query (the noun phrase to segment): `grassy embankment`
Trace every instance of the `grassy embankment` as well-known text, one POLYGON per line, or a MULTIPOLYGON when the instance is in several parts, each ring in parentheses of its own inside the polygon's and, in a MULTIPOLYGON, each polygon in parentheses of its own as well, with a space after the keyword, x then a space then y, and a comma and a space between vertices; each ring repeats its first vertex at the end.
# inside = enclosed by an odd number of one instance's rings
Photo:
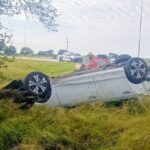
MULTIPOLYGON (((19 110, 17 105, 12 103, 11 100, 0 100, 0 150, 14 149, 15 150, 53 150, 57 149, 72 150, 149 150, 150 148, 150 98, 145 98, 139 101, 131 100, 125 103, 120 107, 107 107, 102 104, 98 102, 93 103, 76 107, 71 109, 63 108, 56 108, 41 106, 33 106, 31 109, 24 111, 19 110)), ((28 73, 36 70, 41 71, 49 75, 54 76, 60 74, 71 72, 73 69, 73 64, 67 63, 62 63, 60 64, 56 63, 44 62, 30 61, 20 60, 16 60, 13 62, 7 62, 7 68, 0 68, 0 86, 2 86, 14 79, 19 79, 23 77, 28 73)))

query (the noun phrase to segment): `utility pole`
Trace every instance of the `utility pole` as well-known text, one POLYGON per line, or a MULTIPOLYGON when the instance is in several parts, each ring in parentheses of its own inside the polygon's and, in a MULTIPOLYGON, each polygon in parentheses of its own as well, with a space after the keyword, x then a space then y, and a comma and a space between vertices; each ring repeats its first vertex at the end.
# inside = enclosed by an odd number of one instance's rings
POLYGON ((24 25, 24 45, 26 48, 26 27, 24 25))
POLYGON ((67 48, 67 52, 69 49, 69 41, 68 36, 66 40, 67 48))
POLYGON ((142 27, 143 13, 143 4, 144 0, 141 0, 141 6, 140 19, 140 24, 139 33, 139 37, 138 50, 138 57, 140 57, 141 47, 141 37, 142 27))
POLYGON ((12 22, 11 24, 11 30, 10 28, 11 36, 11 45, 13 45, 13 33, 12 22))

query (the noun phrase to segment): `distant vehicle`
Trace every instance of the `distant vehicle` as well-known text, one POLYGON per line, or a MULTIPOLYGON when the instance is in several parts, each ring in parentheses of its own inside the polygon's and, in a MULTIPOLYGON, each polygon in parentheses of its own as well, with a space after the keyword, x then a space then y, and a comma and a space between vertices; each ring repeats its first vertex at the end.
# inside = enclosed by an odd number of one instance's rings
POLYGON ((115 63, 115 62, 118 57, 118 55, 114 53, 110 53, 106 56, 108 56, 110 63, 110 64, 115 63))
POLYGON ((30 100, 23 97, 28 103, 31 101, 39 103, 45 103, 45 105, 64 106, 72 106, 80 103, 93 101, 97 100, 106 101, 120 100, 124 99, 135 98, 139 95, 150 95, 150 79, 149 77, 150 73, 146 63, 143 59, 135 57, 137 58, 131 58, 127 61, 118 64, 108 65, 104 67, 91 70, 87 70, 74 73, 59 77, 52 78, 40 72, 35 72, 29 73, 21 82, 23 83, 19 86, 21 87, 13 86, 21 91, 27 91, 31 94, 25 94, 30 97, 30 100))
MULTIPOLYGON (((103 59, 101 60, 105 61, 105 64, 110 64, 115 63, 115 62, 119 55, 118 55, 114 53, 111 53, 107 54, 101 54, 97 55, 97 57, 103 59)), ((128 54, 128 56, 129 56, 129 55, 128 54)))
POLYGON ((68 62, 72 62, 77 63, 78 62, 82 62, 82 58, 80 54, 79 54, 68 52, 64 53, 63 55, 59 55, 58 58, 59 62, 64 62, 64 61, 68 62))
POLYGON ((101 66, 110 64, 110 60, 108 56, 106 55, 104 55, 100 54, 96 56, 96 60, 97 60, 98 67, 101 66))

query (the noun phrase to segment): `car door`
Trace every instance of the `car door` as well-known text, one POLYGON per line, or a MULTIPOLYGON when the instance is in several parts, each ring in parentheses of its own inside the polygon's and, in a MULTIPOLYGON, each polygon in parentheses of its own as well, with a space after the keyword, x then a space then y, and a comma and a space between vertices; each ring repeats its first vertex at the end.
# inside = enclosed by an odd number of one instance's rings
POLYGON ((84 102, 92 101, 97 99, 97 92, 95 83, 92 74, 82 74, 84 75, 79 75, 65 78, 61 79, 56 79, 55 87, 57 92, 57 97, 61 105, 73 105, 84 102))
POLYGON ((124 68, 123 67, 121 68, 116 68, 108 70, 106 70, 95 73, 94 78, 96 86, 98 93, 98 99, 104 101, 112 100, 125 99, 133 96, 134 94, 133 90, 132 89, 129 84, 129 82, 126 77, 124 72, 124 68))

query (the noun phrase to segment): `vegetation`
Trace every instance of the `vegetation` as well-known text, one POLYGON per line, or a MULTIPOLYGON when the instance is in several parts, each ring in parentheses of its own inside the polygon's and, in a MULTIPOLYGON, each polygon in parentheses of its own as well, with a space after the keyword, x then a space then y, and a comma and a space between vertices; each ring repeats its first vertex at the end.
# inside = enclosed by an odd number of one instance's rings
POLYGON ((5 42, 3 42, 5 41, 0 39, 0 51, 4 51, 6 46, 5 42))
MULTIPOLYGON (((16 150, 149 150, 150 148, 150 98, 148 97, 140 98, 137 100, 131 100, 120 103, 118 101, 118 107, 113 103, 103 104, 98 102, 77 106, 73 108, 68 108, 34 105, 31 109, 22 111, 18 109, 19 106, 11 102, 11 99, 7 100, 0 100, 0 150, 9 150, 7 149, 16 150)), ((2 60, 6 63, 7 67, 0 68, 0 72, 3 73, 4 79, 0 78, 1 80, 0 85, 2 86, 10 81, 14 79, 19 79, 23 77, 28 73, 36 70, 41 71, 51 76, 55 76, 61 74, 72 72, 74 67, 72 63, 56 63, 19 60, 8 61, 5 57, 6 60, 2 60)))
POLYGON ((49 56, 54 54, 54 51, 52 50, 48 50, 46 51, 39 51, 37 54, 37 55, 42 56, 49 56))
POLYGON ((17 52, 16 47, 13 46, 13 45, 9 45, 11 46, 6 47, 4 51, 6 52, 4 53, 8 56, 14 56, 16 53, 17 52))
POLYGON ((66 52, 68 52, 68 51, 64 49, 60 49, 62 50, 59 50, 57 55, 62 55, 66 52))
MULTIPOLYGON (((17 15, 23 13, 25 14, 27 18, 33 18, 34 21, 38 20, 39 21, 47 28, 50 30, 55 31, 57 26, 56 21, 56 17, 58 16, 56 8, 53 7, 52 2, 53 1, 45 0, 35 0, 37 1, 29 0, 8 0, 6 1, 2 0, 0 4, 0 15, 4 15, 11 16, 17 15)), ((0 30, 5 28, 1 25, 1 21, 0 24, 0 30)))
MULTIPOLYGON (((24 14, 28 19, 31 18, 36 22, 37 21, 41 22, 47 29, 53 31, 57 31, 56 17, 58 16, 57 11, 57 9, 53 7, 52 2, 52 0, 34 0, 36 1, 30 0, 4 0, 0 1, 0 16, 7 16, 12 17, 12 16, 20 14, 24 14)), ((6 27, 3 26, 1 20, 0 21, 0 50, 1 54, 5 49, 7 44, 9 43, 12 36, 9 32, 6 27)), ((8 53, 8 50, 7 51, 8 53)), ((10 54, 10 51, 9 52, 10 54)))
POLYGON ((54 54, 54 50, 47 50, 45 51, 39 51, 36 55, 36 56, 41 57, 48 57, 54 59, 58 58, 57 57, 57 56, 58 55, 54 54))
POLYGON ((34 52, 31 48, 27 47, 23 47, 21 50, 20 54, 26 56, 35 54, 34 53, 34 52))
POLYGON ((0 59, 7 67, 4 67, 0 68, 0 71, 3 76, 4 80, 3 81, 0 77, 0 87, 4 85, 13 80, 17 79, 21 79, 30 72, 33 71, 40 71, 50 76, 55 76, 65 74, 72 72, 74 68, 74 64, 70 63, 65 63, 49 62, 41 61, 25 60, 19 59, 21 60, 16 59, 13 63, 12 59, 8 59, 7 57, 4 57, 0 59))

